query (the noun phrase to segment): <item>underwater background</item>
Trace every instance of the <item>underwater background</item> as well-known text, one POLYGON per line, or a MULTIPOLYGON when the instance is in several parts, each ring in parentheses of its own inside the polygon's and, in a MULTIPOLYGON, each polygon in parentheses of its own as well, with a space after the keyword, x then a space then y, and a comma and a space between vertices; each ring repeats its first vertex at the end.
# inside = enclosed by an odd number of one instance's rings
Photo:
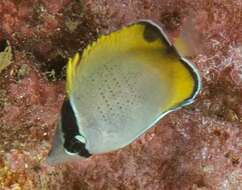
POLYGON ((0 134, 0 190, 16 189, 53 190, 60 189, 71 190, 98 189, 110 190, 120 189, 171 190, 238 190, 242 189, 242 0, 85 0, 1 0, 0 5, 0 134), (55 129, 57 125, 59 114, 65 95, 65 67, 68 59, 102 34, 106 34, 139 19, 150 19, 162 26, 172 40, 182 34, 193 50, 193 54, 189 58, 196 66, 201 74, 203 87, 200 95, 192 105, 170 114, 161 120, 158 125, 151 129, 132 144, 122 149, 111 153, 95 156, 88 159, 60 165, 53 167, 43 163, 49 152, 55 129))

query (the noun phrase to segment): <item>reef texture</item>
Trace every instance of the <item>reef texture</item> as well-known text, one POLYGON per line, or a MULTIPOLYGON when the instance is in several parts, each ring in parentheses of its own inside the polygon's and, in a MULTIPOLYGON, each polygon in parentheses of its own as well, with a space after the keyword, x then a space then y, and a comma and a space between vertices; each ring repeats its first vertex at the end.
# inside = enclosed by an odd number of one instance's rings
POLYGON ((13 52, 13 61, 0 75, 0 189, 26 189, 49 190, 66 189, 90 189, 97 190, 120 189, 135 190, 139 189, 156 190, 242 190, 242 0, 236 0, 89 0, 5 0, 0 2, 0 50, 2 51, 7 40, 10 44, 13 52), (94 156, 86 160, 82 160, 53 167, 48 166, 43 163, 51 147, 51 143, 57 122, 60 109, 65 95, 64 89, 65 79, 64 70, 68 57, 79 51, 99 35, 109 32, 138 19, 151 19, 162 25, 172 39, 182 33, 186 35, 187 42, 193 47, 194 53, 190 58, 198 68, 202 76, 203 86, 201 93, 194 104, 167 116, 157 125, 129 146, 121 150, 109 154, 94 156))

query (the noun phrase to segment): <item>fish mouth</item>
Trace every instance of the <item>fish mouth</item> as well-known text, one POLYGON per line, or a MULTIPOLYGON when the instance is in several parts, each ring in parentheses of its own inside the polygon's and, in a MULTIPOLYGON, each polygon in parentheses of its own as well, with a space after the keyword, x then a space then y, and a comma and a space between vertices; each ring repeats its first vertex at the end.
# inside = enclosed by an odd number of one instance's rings
POLYGON ((58 126, 53 140, 52 147, 48 155, 46 161, 45 159, 45 164, 55 166, 53 165, 62 164, 65 162, 74 161, 72 160, 82 159, 82 158, 78 153, 74 153, 72 154, 68 152, 68 154, 65 150, 62 141, 61 137, 60 126, 58 126))

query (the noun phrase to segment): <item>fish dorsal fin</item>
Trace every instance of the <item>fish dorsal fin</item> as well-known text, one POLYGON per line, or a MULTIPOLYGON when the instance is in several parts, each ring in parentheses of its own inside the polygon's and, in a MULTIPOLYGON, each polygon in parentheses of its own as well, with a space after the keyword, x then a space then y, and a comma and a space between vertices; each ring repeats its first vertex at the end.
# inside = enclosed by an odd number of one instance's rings
POLYGON ((86 147, 89 152, 93 154, 106 152, 120 148, 128 144, 157 122, 162 117, 166 114, 185 105, 190 104, 200 89, 200 79, 198 73, 195 68, 191 63, 180 55, 170 42, 161 28, 152 22, 148 21, 142 21, 125 27, 108 35, 102 36, 84 50, 82 56, 76 54, 73 59, 70 59, 67 69, 67 88, 71 104, 76 115, 80 133, 87 141, 86 147))
POLYGON ((73 82, 74 80, 77 67, 78 63, 79 65, 80 59, 80 54, 78 53, 77 52, 73 58, 69 58, 66 71, 67 80, 66 89, 67 93, 70 94, 73 86, 73 82))

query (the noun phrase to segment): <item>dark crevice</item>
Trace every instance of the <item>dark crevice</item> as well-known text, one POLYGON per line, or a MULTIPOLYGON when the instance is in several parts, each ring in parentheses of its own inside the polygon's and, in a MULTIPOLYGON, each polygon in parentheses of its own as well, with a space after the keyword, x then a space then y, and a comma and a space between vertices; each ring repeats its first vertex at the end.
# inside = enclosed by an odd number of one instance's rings
POLYGON ((40 68, 43 73, 47 79, 51 81, 64 80, 65 78, 65 71, 66 65, 68 61, 68 59, 63 57, 59 55, 54 58, 50 60, 43 64, 42 63, 40 68))
POLYGON ((0 52, 4 51, 7 46, 8 45, 7 40, 0 40, 0 52))

